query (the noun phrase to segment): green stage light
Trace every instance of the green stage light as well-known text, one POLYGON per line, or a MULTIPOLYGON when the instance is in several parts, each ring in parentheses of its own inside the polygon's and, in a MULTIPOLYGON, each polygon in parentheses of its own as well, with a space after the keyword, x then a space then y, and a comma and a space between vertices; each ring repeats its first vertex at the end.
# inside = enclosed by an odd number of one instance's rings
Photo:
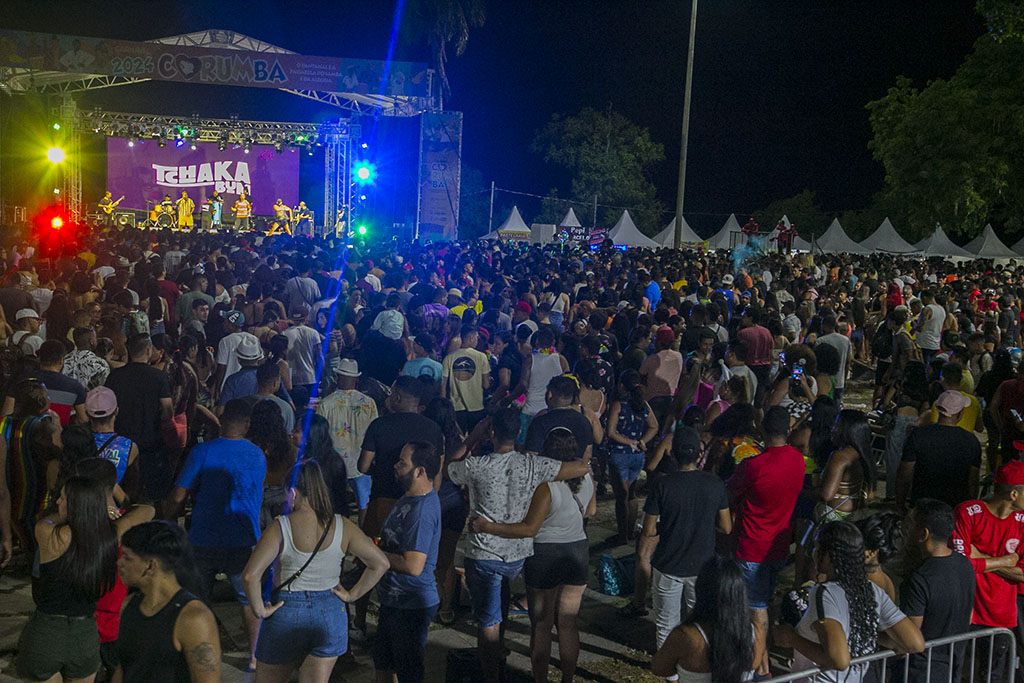
POLYGON ((54 122, 52 125, 53 130, 57 131, 60 130, 61 126, 59 122, 54 122))
POLYGON ((357 233, 362 236, 365 236, 367 233, 367 227, 364 225, 359 225, 357 228, 357 233))

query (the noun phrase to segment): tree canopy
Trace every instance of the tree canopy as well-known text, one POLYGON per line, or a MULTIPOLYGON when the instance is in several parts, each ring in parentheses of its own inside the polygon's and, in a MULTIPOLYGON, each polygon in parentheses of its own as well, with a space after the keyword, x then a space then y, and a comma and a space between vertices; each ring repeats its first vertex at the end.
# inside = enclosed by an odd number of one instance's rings
POLYGON ((810 190, 805 190, 799 194, 787 199, 779 200, 773 202, 763 209, 754 213, 752 217, 754 221, 758 223, 762 232, 772 231, 784 215, 789 219, 801 237, 808 240, 813 236, 821 235, 828 228, 828 222, 824 213, 818 205, 815 193, 810 190))
MULTIPOLYGON (((664 146, 652 140, 649 131, 610 109, 602 112, 587 107, 575 116, 563 117, 556 115, 535 138, 533 149, 542 155, 545 161, 567 169, 571 178, 571 197, 586 206, 597 194, 599 205, 598 223, 610 227, 625 208, 629 209, 639 228, 650 236, 658 232, 665 207, 656 197, 656 190, 651 178, 653 171, 664 158, 664 146)), ((559 202, 563 214, 568 206, 559 202)))
POLYGON ((1024 102, 1019 95, 1024 91, 1024 41, 997 40, 985 35, 976 42, 974 51, 949 80, 934 80, 922 89, 913 88, 910 80, 901 76, 884 97, 867 105, 874 137, 869 146, 886 171, 886 187, 882 197, 892 209, 891 218, 905 225, 904 236, 912 241, 930 234, 938 222, 949 232, 972 236, 980 233, 987 221, 1009 232, 1018 230, 1024 210, 1024 184, 1018 182, 1024 172, 1024 102))

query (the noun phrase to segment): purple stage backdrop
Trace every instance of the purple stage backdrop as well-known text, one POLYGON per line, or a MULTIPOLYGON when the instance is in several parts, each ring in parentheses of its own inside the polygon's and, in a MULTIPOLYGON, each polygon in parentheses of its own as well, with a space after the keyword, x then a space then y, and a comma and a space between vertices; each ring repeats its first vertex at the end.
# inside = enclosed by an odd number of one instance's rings
POLYGON ((279 154, 270 145, 254 145, 248 155, 243 148, 219 150, 216 143, 199 143, 194 151, 187 144, 177 148, 171 140, 162 149, 154 139, 136 143, 130 148, 125 139, 110 137, 107 146, 107 186, 115 200, 124 194, 120 207, 135 209, 146 209, 162 200, 166 193, 176 200, 183 189, 195 201, 197 214, 201 203, 216 190, 225 198, 224 215, 230 217, 230 208, 243 190, 250 195, 254 214, 270 215, 277 197, 292 207, 298 203, 300 151, 286 148, 279 154))

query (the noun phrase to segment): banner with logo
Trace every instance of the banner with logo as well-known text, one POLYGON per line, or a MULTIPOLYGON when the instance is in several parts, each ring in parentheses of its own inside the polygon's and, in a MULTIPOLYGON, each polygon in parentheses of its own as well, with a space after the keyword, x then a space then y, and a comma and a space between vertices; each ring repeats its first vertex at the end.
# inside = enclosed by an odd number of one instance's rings
MULTIPOLYGON (((188 46, 0 30, 0 66, 47 71, 221 85, 282 88, 376 95, 426 97, 428 93, 427 65, 423 63, 325 57, 188 46)), ((236 35, 232 32, 216 30, 222 40, 229 41, 236 35)))
POLYGON ((291 207, 299 202, 299 168, 301 153, 296 149, 285 149, 278 154, 271 145, 254 145, 247 155, 242 148, 228 148, 220 152, 216 143, 199 143, 194 151, 187 144, 177 148, 172 142, 161 148, 155 140, 136 142, 131 148, 125 139, 112 137, 107 140, 107 187, 115 199, 123 195, 122 208, 146 209, 162 200, 166 193, 176 200, 184 190, 194 200, 198 213, 201 203, 216 190, 225 200, 225 217, 229 217, 228 209, 243 191, 250 195, 254 214, 270 215, 275 201, 280 198, 291 207))
POLYGON ((422 114, 421 119, 418 231, 422 239, 458 240, 458 228, 460 193, 462 112, 435 112, 422 114))

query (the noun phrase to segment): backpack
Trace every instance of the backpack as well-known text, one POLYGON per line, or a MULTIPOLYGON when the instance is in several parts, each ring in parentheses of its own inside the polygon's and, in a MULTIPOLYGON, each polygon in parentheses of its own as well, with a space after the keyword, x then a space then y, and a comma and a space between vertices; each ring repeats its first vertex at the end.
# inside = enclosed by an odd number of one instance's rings
POLYGON ((892 355, 894 348, 894 339, 892 331, 888 326, 887 321, 883 321, 876 330, 871 342, 871 352, 873 356, 880 358, 888 358, 892 355))
POLYGON ((8 392, 13 389, 14 385, 25 373, 39 367, 34 357, 26 355, 19 345, 2 345, 0 349, 0 378, 3 378, 0 388, 8 392))
POLYGON ((600 558, 597 573, 600 592, 613 596, 630 596, 634 591, 636 554, 631 554, 618 559, 606 554, 602 554, 600 558))

